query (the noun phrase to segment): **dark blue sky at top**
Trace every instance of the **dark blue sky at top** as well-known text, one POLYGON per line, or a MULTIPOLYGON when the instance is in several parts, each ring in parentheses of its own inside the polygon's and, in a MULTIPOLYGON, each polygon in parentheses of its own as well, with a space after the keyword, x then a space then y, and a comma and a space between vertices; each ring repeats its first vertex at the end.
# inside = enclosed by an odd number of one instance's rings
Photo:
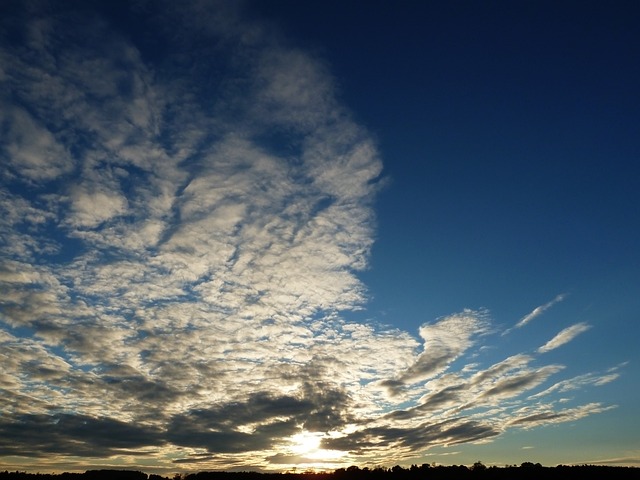
POLYGON ((638 288, 639 237, 637 194, 640 183, 640 89, 640 42, 638 38, 639 5, 634 2, 456 2, 305 2, 279 1, 250 3, 252 9, 283 24, 287 33, 303 47, 316 48, 329 62, 346 102, 377 137, 390 184, 377 203, 379 227, 371 266, 377 273, 363 276, 381 306, 395 305, 394 317, 406 315, 408 324, 458 308, 487 306, 508 320, 525 305, 533 305, 560 292, 605 292, 610 300, 628 298, 638 288))

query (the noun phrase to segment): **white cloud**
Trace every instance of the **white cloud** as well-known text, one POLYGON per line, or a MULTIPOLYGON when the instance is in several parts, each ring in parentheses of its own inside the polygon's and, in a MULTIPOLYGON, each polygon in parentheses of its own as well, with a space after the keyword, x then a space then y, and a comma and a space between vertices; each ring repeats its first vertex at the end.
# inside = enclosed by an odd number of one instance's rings
POLYGON ((52 180, 70 172, 73 167, 74 163, 67 150, 55 137, 46 126, 39 122, 23 108, 12 106, 4 104, 0 112, 0 121, 10 127, 2 132, 2 141, 5 160, 5 168, 11 168, 7 173, 6 169, 4 174, 12 176, 16 174, 21 175, 25 180, 37 182, 52 180))
POLYGON ((535 399, 542 397, 547 396, 553 393, 564 393, 581 389, 594 385, 595 386, 601 386, 616 380, 620 375, 616 368, 603 374, 589 373, 560 381, 554 384, 547 389, 536 394, 530 398, 535 399))
POLYGON ((126 213, 127 205, 127 200, 123 195, 115 191, 89 191, 86 189, 77 189, 72 192, 72 214, 70 218, 71 223, 80 227, 95 227, 106 221, 110 220, 115 217, 126 213))
POLYGON ((591 326, 585 323, 579 323, 564 329, 544 345, 539 348, 537 352, 544 353, 553 350, 573 340, 575 337, 591 328, 591 326))
POLYGON ((521 328, 530 322, 534 319, 541 315, 547 310, 556 304, 560 302, 566 298, 566 294, 558 294, 554 299, 547 303, 543 305, 536 307, 533 311, 521 318, 519 322, 513 327, 503 332, 503 336, 511 332, 510 331, 514 329, 521 328))
POLYGON ((413 358, 412 363, 403 373, 395 378, 383 381, 379 384, 388 388, 391 395, 395 396, 405 391, 406 387, 417 382, 427 380, 445 371, 449 365, 473 345, 475 336, 485 333, 488 327, 484 312, 478 312, 466 310, 461 313, 443 318, 434 323, 422 325, 419 332, 424 342, 424 351, 413 358))
POLYGON ((551 410, 544 406, 537 406, 529 408, 524 408, 517 412, 514 418, 509 420, 509 425, 525 428, 534 428, 543 425, 576 420, 595 413, 600 413, 616 407, 614 406, 604 406, 598 403, 590 403, 588 404, 572 408, 568 408, 559 410, 551 410))

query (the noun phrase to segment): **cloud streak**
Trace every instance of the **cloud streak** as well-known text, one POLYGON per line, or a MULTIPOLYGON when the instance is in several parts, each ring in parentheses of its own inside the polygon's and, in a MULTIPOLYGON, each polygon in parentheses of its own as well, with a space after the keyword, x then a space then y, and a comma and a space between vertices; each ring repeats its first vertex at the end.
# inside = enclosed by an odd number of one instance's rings
POLYGON ((566 298, 566 294, 559 294, 552 300, 543 305, 537 307, 532 311, 528 314, 521 318, 517 324, 513 327, 503 332, 503 335, 506 335, 515 329, 518 329, 523 327, 552 307, 566 298))
POLYGON ((592 327, 585 323, 579 323, 564 329, 554 337, 538 349, 538 352, 543 353, 553 350, 571 341, 580 334, 590 329, 592 327))

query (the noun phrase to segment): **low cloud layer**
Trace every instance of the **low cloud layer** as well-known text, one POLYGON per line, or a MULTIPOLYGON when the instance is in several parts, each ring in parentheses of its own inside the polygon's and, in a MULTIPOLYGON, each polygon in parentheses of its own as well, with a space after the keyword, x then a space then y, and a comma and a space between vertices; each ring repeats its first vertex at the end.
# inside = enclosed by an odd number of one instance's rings
MULTIPOLYGON (((338 100, 334 80, 323 61, 286 43, 271 27, 244 19, 240 4, 140 2, 125 13, 126 20, 154 31, 164 43, 150 44, 143 31, 122 32, 108 12, 13 4, 2 21, 0 186, 1 387, 0 456, 24 457, 32 465, 75 465, 79 457, 94 464, 150 464, 169 471, 177 464, 202 468, 280 468, 290 463, 338 465, 371 461, 390 463, 417 455, 433 446, 488 441, 508 429, 574 420, 610 407, 592 403, 559 409, 557 395, 576 386, 598 386, 614 379, 617 372, 589 373, 573 381, 556 379, 564 366, 546 364, 537 354, 561 347, 589 327, 583 323, 567 328, 533 354, 517 353, 496 361, 482 356, 482 347, 496 339, 489 312, 468 310, 425 323, 417 332, 402 331, 390 326, 348 322, 348 312, 365 308, 368 294, 357 273, 367 268, 375 231, 373 200, 381 185, 382 166, 375 141, 338 100), (291 440, 301 432, 316 432, 322 440, 314 451, 296 453, 291 440)), ((562 296, 521 319, 519 329, 562 296)))

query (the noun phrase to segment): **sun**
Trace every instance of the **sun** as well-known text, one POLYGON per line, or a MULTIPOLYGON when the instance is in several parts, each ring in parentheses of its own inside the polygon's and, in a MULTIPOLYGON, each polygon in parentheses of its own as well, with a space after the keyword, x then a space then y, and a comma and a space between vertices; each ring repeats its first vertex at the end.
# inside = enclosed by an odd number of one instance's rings
POLYGON ((304 431, 290 437, 291 443, 291 450, 298 455, 307 455, 315 452, 319 449, 321 440, 323 435, 322 433, 316 433, 304 431))
POLYGON ((313 432, 303 431, 288 438, 290 443, 289 448, 292 453, 301 459, 306 465, 325 466, 329 463, 333 464, 334 462, 339 460, 345 456, 347 452, 335 450, 328 450, 321 447, 322 439, 326 437, 326 434, 319 432, 313 432))

